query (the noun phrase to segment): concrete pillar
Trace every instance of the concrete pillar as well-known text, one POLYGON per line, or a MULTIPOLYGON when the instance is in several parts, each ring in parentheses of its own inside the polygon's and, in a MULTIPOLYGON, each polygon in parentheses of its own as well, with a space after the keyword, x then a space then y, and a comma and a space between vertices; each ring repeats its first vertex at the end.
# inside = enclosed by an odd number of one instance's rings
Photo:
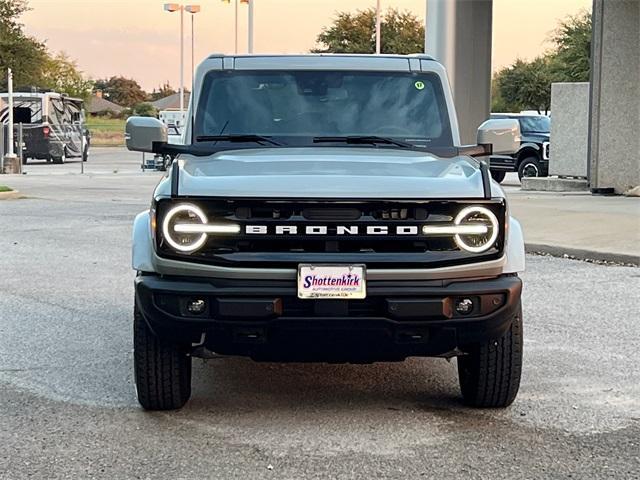
POLYGON ((476 131, 479 125, 488 118, 490 113, 491 78, 492 24, 493 0, 427 0, 425 52, 443 64, 448 72, 459 121, 461 140, 463 144, 476 144, 476 131))
POLYGON ((553 117, 551 124, 549 174, 553 176, 586 178, 588 169, 589 107, 589 83, 584 81, 579 83, 553 83, 551 90, 551 110, 553 117))
POLYGON ((589 180, 592 191, 602 189, 613 188, 616 193, 622 193, 640 184, 640 0, 594 0, 593 7, 592 70, 591 78, 590 109, 589 180))

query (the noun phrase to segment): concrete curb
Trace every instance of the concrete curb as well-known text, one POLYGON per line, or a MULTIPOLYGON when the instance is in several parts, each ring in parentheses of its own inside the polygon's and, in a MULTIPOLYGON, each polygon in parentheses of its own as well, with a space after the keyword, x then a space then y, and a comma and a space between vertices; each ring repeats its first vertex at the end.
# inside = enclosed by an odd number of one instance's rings
POLYGON ((16 190, 11 190, 13 191, 5 192, 0 192, 0 200, 15 199, 23 198, 23 196, 20 192, 16 190))
POLYGON ((528 253, 542 253, 557 257, 562 257, 566 255, 582 260, 592 260, 605 262, 622 263, 640 266, 640 256, 625 254, 598 251, 553 245, 525 243, 525 251, 528 253))

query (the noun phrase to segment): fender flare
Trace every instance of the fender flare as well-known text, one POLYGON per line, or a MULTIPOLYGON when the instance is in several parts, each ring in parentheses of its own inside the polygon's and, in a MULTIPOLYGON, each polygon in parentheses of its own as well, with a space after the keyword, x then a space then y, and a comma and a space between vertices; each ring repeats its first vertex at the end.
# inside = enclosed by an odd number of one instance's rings
POLYGON ((522 227, 518 221, 513 217, 509 217, 508 232, 505 251, 506 257, 506 262, 503 268, 503 273, 517 273, 525 271, 525 247, 522 227))
POLYGON ((517 156, 518 163, 525 158, 527 154, 526 150, 531 150, 535 151, 540 156, 542 152, 542 147, 535 143, 526 142, 528 143, 522 143, 519 150, 517 156))
POLYGON ((147 210, 137 215, 134 221, 132 235, 132 265, 133 269, 139 272, 154 272, 153 255, 153 239, 151 234, 150 217, 150 212, 147 210))

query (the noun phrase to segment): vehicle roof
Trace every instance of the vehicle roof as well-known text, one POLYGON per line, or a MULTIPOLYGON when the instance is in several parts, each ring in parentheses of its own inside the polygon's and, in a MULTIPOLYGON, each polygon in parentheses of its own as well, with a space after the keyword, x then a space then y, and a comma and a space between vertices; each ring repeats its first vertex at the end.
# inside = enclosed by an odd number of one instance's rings
MULTIPOLYGON (((85 102, 82 99, 69 96, 55 92, 14 92, 13 95, 14 98, 43 98, 50 97, 59 98, 63 98, 67 100, 78 102, 85 102)), ((8 92, 0 92, 0 97, 7 98, 8 96, 8 92)))
POLYGON ((542 114, 520 113, 491 113, 491 117, 498 116, 502 116, 512 118, 519 118, 534 117, 538 116, 542 117, 546 117, 547 115, 542 114))
POLYGON ((359 58, 381 59, 386 58, 417 58, 436 61, 434 58, 426 54, 419 53, 407 55, 389 54, 381 54, 377 55, 373 54, 358 54, 336 53, 317 53, 295 54, 235 54, 231 55, 222 53, 213 53, 207 58, 218 58, 222 57, 227 58, 271 58, 275 57, 282 58, 313 57, 336 57, 359 58))
POLYGON ((440 64, 431 57, 424 54, 401 55, 343 54, 335 54, 318 53, 314 54, 245 54, 237 55, 211 54, 202 64, 207 71, 212 68, 228 70, 297 69, 319 70, 324 69, 349 70, 400 71, 413 71, 430 70, 442 68, 440 64))

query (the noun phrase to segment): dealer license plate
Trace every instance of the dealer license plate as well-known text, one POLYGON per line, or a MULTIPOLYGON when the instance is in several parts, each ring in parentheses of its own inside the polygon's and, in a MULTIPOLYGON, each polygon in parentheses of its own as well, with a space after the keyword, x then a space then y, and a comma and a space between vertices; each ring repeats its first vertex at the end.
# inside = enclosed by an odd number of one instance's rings
POLYGON ((301 264, 298 268, 298 297, 302 299, 364 299, 366 296, 366 269, 364 265, 315 265, 301 264))

